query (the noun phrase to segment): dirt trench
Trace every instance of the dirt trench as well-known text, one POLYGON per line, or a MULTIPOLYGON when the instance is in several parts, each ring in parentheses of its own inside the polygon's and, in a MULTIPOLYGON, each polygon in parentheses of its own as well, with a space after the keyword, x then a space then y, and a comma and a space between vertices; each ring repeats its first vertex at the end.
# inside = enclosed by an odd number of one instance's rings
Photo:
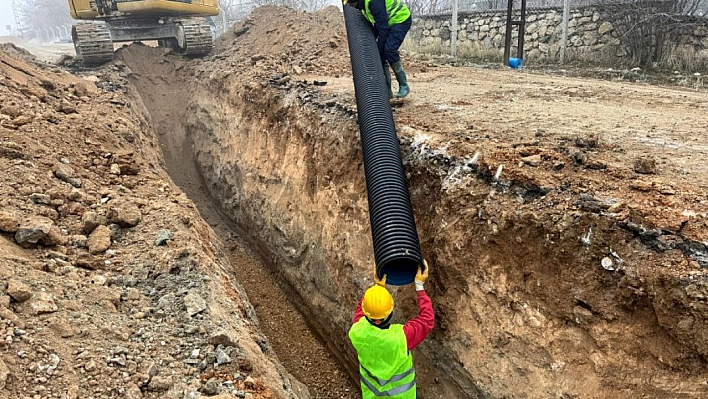
POLYGON ((260 322, 259 326, 268 339, 266 352, 276 356, 293 376, 306 385, 312 398, 357 398, 358 388, 351 380, 346 370, 329 351, 321 337, 314 333, 297 306, 305 306, 282 280, 268 271, 264 264, 269 261, 266 254, 251 246, 247 230, 232 221, 207 189, 199 168, 195 162, 186 130, 185 105, 189 103, 191 90, 185 84, 186 79, 174 70, 175 65, 165 59, 154 65, 155 49, 129 48, 124 54, 132 70, 136 71, 132 79, 138 96, 145 107, 160 142, 167 169, 172 179, 196 205, 201 215, 222 239, 226 245, 234 270, 256 311, 260 322), (143 53, 134 57, 133 52, 143 53))
MULTIPOLYGON (((422 248, 434 271, 428 290, 435 306, 437 329, 415 352, 420 398, 577 398, 662 397, 693 398, 706 396, 708 339, 703 331, 708 324, 705 180, 700 173, 704 165, 690 166, 690 158, 705 151, 692 129, 703 120, 696 94, 628 85, 619 88, 590 82, 413 64, 413 78, 419 94, 395 112, 422 248), (626 165, 638 155, 657 155, 669 151, 659 175, 639 175, 626 165), (655 149, 628 136, 649 121, 647 137, 656 129, 671 133, 672 147, 655 149), (680 122, 660 115, 665 106, 683 112, 680 122), (442 92, 456 82, 472 82, 455 91, 442 92), (513 128, 501 115, 514 111, 513 128), (527 120, 544 123, 542 128, 526 126, 527 120), (623 117, 627 132, 615 127, 623 117), (583 133, 591 126, 600 137, 583 133), (519 84, 529 93, 519 97, 519 84)), ((305 37, 314 30, 308 22, 341 24, 341 14, 296 14, 270 9, 224 36, 214 57, 190 62, 138 45, 121 51, 146 106, 161 131, 172 133, 162 149, 178 156, 169 162, 184 166, 192 157, 204 182, 201 208, 219 210, 213 220, 232 222, 237 235, 258 255, 336 358, 354 380, 356 359, 346 337, 352 310, 363 290, 371 284, 370 270, 373 260, 363 171, 350 78, 342 75, 342 36, 333 28, 328 36, 282 45, 284 38, 305 37), (280 21, 265 34, 266 23, 252 23, 260 17, 280 21), (306 83, 313 78, 330 82, 322 89, 306 83)), ((415 314, 415 303, 409 286, 393 290, 399 307, 398 323, 415 314)), ((261 316, 263 325, 287 310, 261 316)), ((301 358, 304 348, 294 348, 293 358, 301 358)), ((189 176, 182 170, 176 180, 189 176)))
MULTIPOLYGON (((219 113, 207 115, 194 108, 194 88, 187 83, 191 78, 184 72, 185 64, 179 57, 165 56, 162 50, 150 48, 138 44, 123 50, 120 57, 132 70, 131 79, 158 136, 169 174, 195 204, 204 218, 228 244, 233 265, 260 319, 263 332, 269 339, 275 353, 289 372, 308 387, 314 398, 359 398, 358 363, 346 336, 346 327, 350 321, 356 302, 366 286, 366 280, 359 277, 345 284, 334 280, 319 283, 331 287, 338 285, 348 297, 348 306, 340 306, 337 293, 321 293, 319 288, 307 287, 313 280, 329 278, 310 267, 290 277, 281 270, 283 246, 289 262, 306 257, 312 238, 292 237, 280 230, 286 228, 287 222, 276 228, 275 243, 264 237, 263 224, 260 220, 243 220, 244 214, 232 211, 234 206, 258 206, 248 199, 225 205, 234 187, 227 186, 225 192, 215 181, 224 173, 231 173, 238 179, 238 166, 226 165, 227 172, 216 172, 220 166, 206 161, 208 165, 200 164, 196 143, 217 121, 194 119, 191 115, 210 118, 219 117, 219 113), (339 307, 335 314, 331 308, 332 303, 339 307)), ((436 371, 428 359, 418 359, 417 364, 419 380, 429 384, 428 397, 466 397, 444 372, 436 371)), ((349 142, 338 147, 347 153, 347 158, 360 164, 358 182, 349 184, 354 191, 349 197, 357 206, 357 224, 366 213, 365 195, 358 193, 363 186, 363 169, 358 138, 352 135, 349 142)), ((365 241, 357 244, 356 253, 373 265, 373 256, 365 241)), ((404 316, 413 317, 415 310, 410 306, 404 306, 405 311, 397 321, 404 322, 404 316)), ((292 167, 296 169, 309 157, 296 154, 292 167)), ((411 293, 401 294, 407 301, 415 303, 411 293)), ((311 245, 319 263, 323 256, 311 245)), ((477 388, 469 387, 467 391, 477 397, 477 388)), ((345 268, 351 269, 352 261, 344 261, 345 268)), ((314 165, 307 165, 309 172, 315 172, 314 165)), ((344 273, 337 273, 343 278, 353 279, 344 273)), ((317 123, 304 118, 303 123, 317 123)), ((291 197, 291 204, 298 200, 291 197)), ((360 224, 359 229, 368 229, 360 224)))

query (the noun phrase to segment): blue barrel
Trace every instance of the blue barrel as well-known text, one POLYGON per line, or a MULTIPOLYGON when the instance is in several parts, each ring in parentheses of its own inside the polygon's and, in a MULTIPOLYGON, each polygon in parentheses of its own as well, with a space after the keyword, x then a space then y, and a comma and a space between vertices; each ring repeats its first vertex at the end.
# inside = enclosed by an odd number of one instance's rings
POLYGON ((509 58, 509 67, 516 69, 521 68, 523 65, 523 59, 517 58, 509 58))

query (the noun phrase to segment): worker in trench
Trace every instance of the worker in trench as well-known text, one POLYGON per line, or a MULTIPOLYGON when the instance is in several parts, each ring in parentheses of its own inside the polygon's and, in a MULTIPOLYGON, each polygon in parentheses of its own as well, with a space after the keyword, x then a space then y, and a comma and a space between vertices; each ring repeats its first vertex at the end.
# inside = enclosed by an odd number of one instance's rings
POLYGON ((386 275, 379 279, 374 267, 374 276, 375 284, 367 290, 357 306, 352 325, 349 331, 349 337, 357 352, 360 365, 360 381, 363 399, 370 399, 383 396, 404 399, 416 398, 416 378, 411 351, 427 337, 434 325, 434 313, 431 301, 423 287, 429 273, 427 262, 423 261, 423 268, 419 267, 414 283, 417 292, 418 314, 403 325, 390 323, 393 315, 394 301, 390 293, 385 287, 386 275))
POLYGON ((388 89, 389 98, 393 98, 393 92, 391 88, 391 78, 389 66, 393 69, 399 88, 397 95, 398 98, 406 97, 410 91, 405 71, 404 71, 398 51, 411 27, 412 21, 411 13, 407 6, 400 0, 343 0, 344 5, 348 5, 361 10, 365 18, 370 22, 377 41, 379 52, 388 89))

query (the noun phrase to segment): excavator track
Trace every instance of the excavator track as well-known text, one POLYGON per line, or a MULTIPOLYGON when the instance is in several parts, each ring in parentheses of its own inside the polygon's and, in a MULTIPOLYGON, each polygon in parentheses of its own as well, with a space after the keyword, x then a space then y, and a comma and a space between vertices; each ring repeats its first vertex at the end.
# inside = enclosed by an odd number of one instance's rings
POLYGON ((72 37, 77 57, 82 60, 83 65, 89 66, 102 64, 113 60, 114 54, 113 42, 108 28, 105 23, 80 23, 72 26, 72 37))
POLYGON ((182 36, 178 41, 180 46, 178 51, 183 54, 189 56, 200 56, 208 54, 213 49, 213 39, 210 26, 205 18, 186 18, 178 20, 178 30, 182 36))

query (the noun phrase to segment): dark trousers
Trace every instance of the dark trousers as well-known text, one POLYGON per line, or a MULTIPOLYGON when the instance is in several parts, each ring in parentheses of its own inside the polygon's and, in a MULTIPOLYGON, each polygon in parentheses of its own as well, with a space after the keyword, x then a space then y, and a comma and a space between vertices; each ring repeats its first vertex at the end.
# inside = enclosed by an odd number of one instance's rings
POLYGON ((410 17, 406 20, 399 24, 392 25, 389 29, 389 33, 385 39, 384 50, 382 56, 384 60, 388 62, 389 66, 401 60, 398 51, 412 25, 412 18, 410 17))

